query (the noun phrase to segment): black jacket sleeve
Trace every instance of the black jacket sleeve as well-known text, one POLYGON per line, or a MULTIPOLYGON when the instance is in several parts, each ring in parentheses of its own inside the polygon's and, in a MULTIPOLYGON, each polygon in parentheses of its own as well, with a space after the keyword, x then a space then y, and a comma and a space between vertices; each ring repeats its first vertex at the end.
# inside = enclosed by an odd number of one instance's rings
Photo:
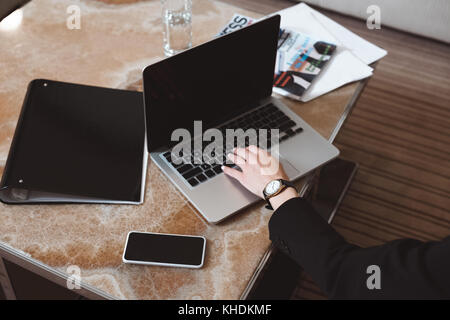
POLYGON ((450 236, 440 242, 425 242, 409 239, 396 240, 377 247, 363 248, 350 244, 341 236, 302 198, 295 198, 286 202, 275 211, 269 222, 270 238, 278 248, 293 258, 313 279, 329 298, 342 299, 414 299, 418 298, 433 299, 450 299, 450 236), (379 272, 370 268, 371 265, 379 268, 379 272))

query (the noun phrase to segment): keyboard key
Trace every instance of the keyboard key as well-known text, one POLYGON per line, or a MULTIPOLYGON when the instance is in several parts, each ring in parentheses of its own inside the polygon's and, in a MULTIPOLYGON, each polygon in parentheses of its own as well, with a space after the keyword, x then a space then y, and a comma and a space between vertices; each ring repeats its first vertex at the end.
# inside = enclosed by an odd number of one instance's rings
POLYGON ((249 119, 253 122, 255 122, 262 119, 264 117, 258 113, 252 114, 252 117, 249 119))
POLYGON ((281 124, 282 123, 292 120, 289 117, 283 114, 282 116, 275 119, 276 122, 281 124))
POLYGON ((295 133, 292 129, 289 129, 285 130, 285 132, 288 136, 292 136, 296 134, 295 133))
POLYGON ((222 171, 221 166, 219 165, 217 165, 212 168, 213 170, 216 174, 220 174, 222 171))
POLYGON ((207 170, 210 169, 211 166, 208 164, 205 163, 201 165, 201 167, 203 170, 207 170))
POLYGON ((253 126, 253 128, 260 128, 265 124, 264 120, 258 120, 260 121, 256 121, 253 126))
POLYGON ((181 174, 182 174, 193 168, 194 167, 190 164, 185 164, 177 168, 177 171, 181 174))
POLYGON ((276 119, 280 118, 286 115, 282 112, 283 111, 278 110, 272 114, 271 117, 271 118, 276 119))
POLYGON ((207 180, 207 178, 204 174, 200 174, 195 177, 201 182, 203 182, 207 180))
POLYGON ((202 172, 202 170, 198 167, 195 168, 190 170, 183 174, 183 177, 188 180, 189 179, 193 177, 202 172))
POLYGON ((280 125, 279 130, 281 131, 285 131, 285 132, 290 128, 294 127, 297 124, 294 121, 290 120, 289 121, 284 123, 280 125))
POLYGON ((194 178, 192 178, 188 180, 189 184, 194 187, 195 186, 199 184, 198 180, 194 178))
POLYGON ((296 131, 294 132, 299 133, 303 131, 303 128, 300 127, 294 130, 296 131))
POLYGON ((268 124, 272 122, 272 119, 269 117, 265 117, 261 120, 260 121, 264 124, 268 124))
POLYGON ((216 174, 213 170, 210 169, 210 170, 205 171, 206 176, 208 176, 210 178, 214 177, 216 174))

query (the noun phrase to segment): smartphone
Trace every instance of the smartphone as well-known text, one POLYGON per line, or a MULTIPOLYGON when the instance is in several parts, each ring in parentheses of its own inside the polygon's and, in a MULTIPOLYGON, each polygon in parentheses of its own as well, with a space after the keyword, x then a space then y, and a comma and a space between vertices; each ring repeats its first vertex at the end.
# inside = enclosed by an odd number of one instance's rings
POLYGON ((133 264, 151 265, 175 267, 194 268, 200 268, 203 266, 206 243, 206 239, 202 236, 180 235, 175 234, 153 233, 131 231, 128 234, 123 255, 123 262, 133 264))
POLYGON ((304 196, 316 211, 320 215, 330 224, 351 184, 353 178, 357 171, 358 165, 354 162, 338 158, 321 167, 320 171, 316 177, 316 180, 313 186, 304 196))

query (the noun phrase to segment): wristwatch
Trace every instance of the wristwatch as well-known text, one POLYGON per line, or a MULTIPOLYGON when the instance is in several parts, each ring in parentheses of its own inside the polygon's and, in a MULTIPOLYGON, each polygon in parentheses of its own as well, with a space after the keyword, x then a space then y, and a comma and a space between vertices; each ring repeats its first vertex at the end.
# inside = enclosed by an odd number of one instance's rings
POLYGON ((266 208, 269 209, 273 210, 273 208, 271 204, 270 203, 269 199, 277 195, 287 188, 290 187, 294 188, 297 192, 298 192, 296 188, 291 182, 281 179, 277 179, 270 181, 263 190, 264 199, 265 199, 267 203, 266 208))

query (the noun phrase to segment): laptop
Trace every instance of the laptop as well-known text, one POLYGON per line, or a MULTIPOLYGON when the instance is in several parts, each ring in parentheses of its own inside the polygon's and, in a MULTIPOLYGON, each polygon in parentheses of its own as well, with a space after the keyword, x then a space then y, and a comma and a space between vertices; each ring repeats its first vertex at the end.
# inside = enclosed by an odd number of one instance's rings
MULTIPOLYGON (((213 128, 225 133, 230 129, 256 129, 278 129, 276 145, 268 143, 268 151, 275 150, 289 178, 295 180, 338 156, 340 152, 303 120, 280 101, 272 96, 272 92, 280 19, 280 15, 275 15, 251 25, 188 50, 146 67, 143 72, 144 98, 148 149, 152 160, 168 178, 204 217, 209 223, 216 223, 252 204, 260 199, 240 185, 240 183, 222 172, 221 167, 225 154, 234 147, 233 143, 224 145, 224 152, 211 161, 211 157, 206 159, 193 148, 192 154, 174 155, 173 149, 180 145, 178 130, 189 133, 192 140, 189 144, 194 145, 199 141, 205 146, 205 138, 202 133, 213 128), (199 133, 194 124, 201 124, 203 131, 199 133)), ((249 140, 245 139, 244 145, 249 145, 249 140)))

